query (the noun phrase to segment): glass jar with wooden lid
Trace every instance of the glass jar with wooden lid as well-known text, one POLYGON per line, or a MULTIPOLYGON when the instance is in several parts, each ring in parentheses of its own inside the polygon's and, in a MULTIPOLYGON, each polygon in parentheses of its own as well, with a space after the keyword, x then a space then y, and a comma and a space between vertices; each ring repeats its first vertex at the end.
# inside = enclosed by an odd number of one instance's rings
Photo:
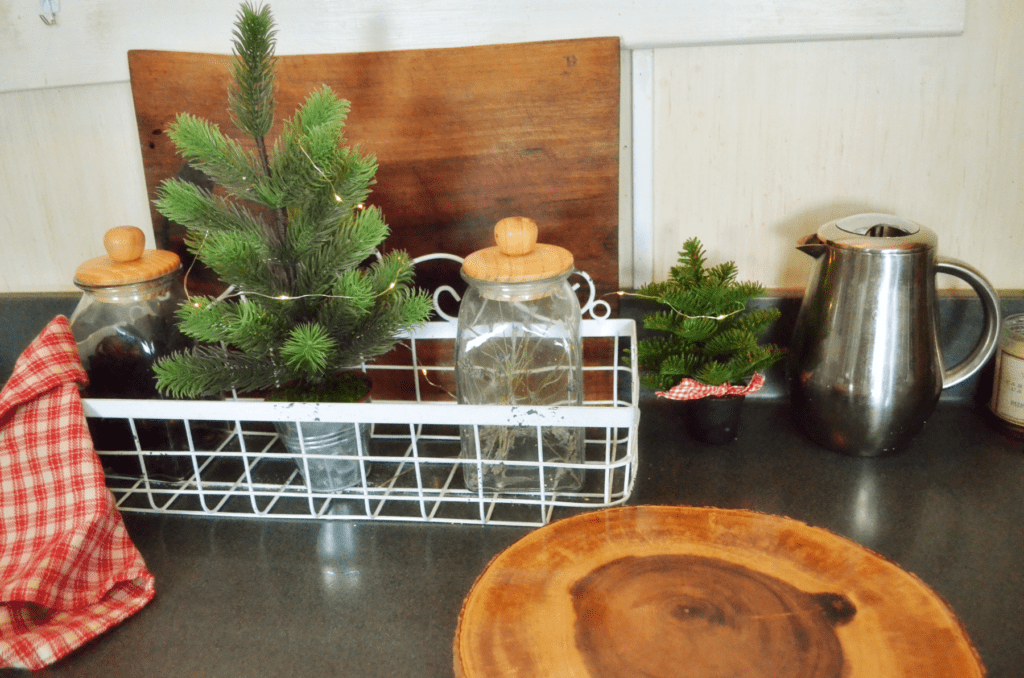
MULTIPOLYGON (((188 341, 178 330, 175 312, 185 297, 179 274, 181 264, 178 256, 170 251, 145 249, 145 234, 135 226, 120 226, 108 230, 103 238, 106 255, 87 260, 76 269, 74 283, 84 293, 69 321, 89 383, 82 392, 86 398, 158 398, 152 364, 159 358, 187 347, 188 341)), ((97 451, 135 448, 129 428, 121 421, 89 421, 97 451)), ((141 422, 137 427, 143 449, 165 449, 172 444, 164 426, 154 434, 141 422)), ((137 464, 126 463, 120 469, 137 470, 137 464)), ((180 476, 176 469, 161 469, 171 475, 180 476)))
MULTIPOLYGON (((537 223, 521 216, 502 219, 495 227, 496 246, 474 252, 464 260, 461 275, 470 284, 460 306, 455 352, 458 402, 475 405, 530 406, 582 406, 583 396, 579 301, 566 279, 574 272, 572 253, 558 246, 537 243, 537 223)), ((461 426, 462 458, 476 462, 462 464, 467 488, 474 492, 553 492, 578 490, 582 483, 584 434, 581 428, 563 425, 537 427, 510 425, 461 426)))

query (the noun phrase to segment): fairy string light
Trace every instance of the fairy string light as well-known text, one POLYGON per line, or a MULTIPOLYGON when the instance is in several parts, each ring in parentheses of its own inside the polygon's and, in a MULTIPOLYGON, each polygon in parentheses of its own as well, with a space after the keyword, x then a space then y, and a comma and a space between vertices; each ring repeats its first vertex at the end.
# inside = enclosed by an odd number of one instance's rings
MULTIPOLYGON (((244 302, 249 295, 279 301, 293 301, 305 298, 338 299, 357 299, 353 296, 318 293, 295 295, 270 295, 252 291, 242 291, 232 292, 230 288, 216 298, 207 308, 219 302, 234 298, 241 298, 244 302)), ((398 284, 397 277, 382 291, 369 298, 374 299, 381 297, 393 290, 398 284)), ((186 292, 187 302, 198 308, 202 305, 198 302, 194 302, 186 292)))
MULTIPOLYGON (((270 295, 252 291, 242 291, 230 293, 231 287, 217 297, 214 303, 237 297, 244 301, 247 295, 282 301, 293 301, 305 298, 338 299, 355 299, 356 297, 348 295, 337 295, 322 293, 312 293, 297 295, 270 295)), ((183 276, 183 285, 186 301, 199 308, 199 303, 192 302, 192 296, 188 290, 188 280, 196 261, 200 258, 200 254, 210 234, 208 230, 203 233, 203 239, 195 251, 195 255, 190 263, 183 276)), ((307 159, 312 167, 324 178, 330 187, 334 200, 340 204, 344 202, 342 197, 338 193, 333 181, 317 164, 302 144, 298 142, 297 147, 307 159)), ((400 269, 394 280, 381 292, 369 298, 375 299, 385 295, 396 287, 401 274, 406 270, 412 268, 411 264, 400 269)), ((366 208, 362 202, 353 206, 354 210, 362 211, 366 208)), ((382 258, 378 249, 374 248, 374 254, 378 260, 382 258)))
MULTIPOLYGON (((219 301, 239 297, 243 298, 248 295, 260 297, 273 300, 284 301, 292 301, 307 298, 338 299, 356 299, 357 297, 345 295, 337 295, 322 293, 314 293, 295 295, 270 295, 252 291, 240 291, 218 297, 215 301, 219 301)), ((397 279, 390 283, 386 289, 370 297, 375 299, 385 295, 397 286, 398 282, 397 279)))
POLYGON ((185 296, 188 303, 193 303, 193 305, 197 305, 192 302, 192 298, 188 290, 188 280, 192 270, 196 262, 199 258, 199 254, 209 235, 209 231, 208 230, 204 232, 203 239, 198 248, 197 248, 191 261, 183 276, 182 285, 185 296))
MULTIPOLYGON (((343 203, 343 199, 338 195, 336 186, 334 184, 332 179, 319 167, 302 145, 300 142, 296 145, 302 153, 306 156, 312 166, 327 182, 330 185, 335 201, 339 203, 343 203)), ((362 203, 355 205, 354 209, 360 210, 364 209, 364 205, 362 203)))
MULTIPOLYGON (((724 320, 745 310, 745 305, 739 302, 735 302, 740 307, 733 311, 715 316, 705 315, 689 315, 672 306, 670 303, 663 301, 671 310, 681 317, 689 319, 707 319, 719 321, 724 320)), ((659 300, 659 297, 634 293, 631 293, 621 290, 615 292, 606 294, 614 294, 621 297, 626 296, 655 300, 659 300)))
MULTIPOLYGON (((358 297, 347 295, 338 295, 323 293, 311 293, 296 295, 271 295, 253 291, 246 291, 230 292, 234 287, 230 287, 215 299, 213 303, 238 297, 245 301, 245 297, 249 295, 281 301, 292 301, 307 298, 338 299, 355 299, 358 297)), ((192 301, 192 296, 188 290, 188 279, 191 272, 209 235, 209 231, 205 231, 202 241, 196 249, 194 257, 183 275, 183 289, 187 302, 198 308, 200 304, 192 301)), ((384 296, 395 288, 402 273, 413 268, 411 263, 399 269, 394 278, 384 290, 370 297, 374 299, 384 296)), ((379 261, 383 259, 378 248, 374 248, 374 255, 379 261)), ((360 203, 355 209, 364 209, 364 205, 360 203)), ((340 202, 341 198, 335 193, 335 198, 340 202)))
POLYGON ((443 392, 454 400, 457 400, 457 396, 449 391, 446 387, 431 380, 428 374, 428 369, 422 367, 420 370, 421 375, 427 384, 443 392))

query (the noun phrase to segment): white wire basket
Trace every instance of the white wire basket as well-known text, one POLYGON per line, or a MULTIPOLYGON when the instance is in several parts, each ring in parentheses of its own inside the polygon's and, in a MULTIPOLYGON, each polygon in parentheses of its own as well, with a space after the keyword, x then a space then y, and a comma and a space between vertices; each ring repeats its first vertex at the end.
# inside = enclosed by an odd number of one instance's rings
MULTIPOLYGON (((630 498, 638 463, 639 386, 637 370, 622 359, 626 350, 636 351, 636 329, 633 320, 604 318, 582 320, 584 363, 584 406, 572 407, 461 406, 454 400, 454 321, 427 322, 384 358, 363 367, 373 384, 373 402, 350 404, 281 403, 239 399, 218 401, 83 399, 84 408, 112 492, 120 511, 282 519, 329 519, 537 526, 571 513, 623 504, 630 498), (469 426, 478 437, 481 425, 535 427, 539 440, 546 426, 582 428, 585 438, 583 463, 517 462, 537 472, 537 487, 525 491, 488 493, 480 483, 468 490, 462 474, 469 464, 478 470, 497 461, 461 458, 460 428, 469 426), (340 457, 286 450, 273 422, 318 422, 369 424, 368 448, 348 457, 359 464, 359 483, 338 492, 319 492, 310 488, 300 471, 309 460, 340 457), (582 472, 583 484, 577 491, 545 491, 544 477, 560 467, 582 472)), ((593 309, 592 295, 584 310, 593 309)))

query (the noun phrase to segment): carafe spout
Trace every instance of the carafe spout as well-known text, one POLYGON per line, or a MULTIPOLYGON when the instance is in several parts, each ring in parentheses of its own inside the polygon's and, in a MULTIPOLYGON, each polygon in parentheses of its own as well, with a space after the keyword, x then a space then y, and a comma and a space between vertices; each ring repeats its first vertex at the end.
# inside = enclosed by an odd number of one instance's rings
POLYGON ((815 258, 822 256, 826 252, 827 246, 818 237, 815 232, 798 240, 797 249, 815 258))

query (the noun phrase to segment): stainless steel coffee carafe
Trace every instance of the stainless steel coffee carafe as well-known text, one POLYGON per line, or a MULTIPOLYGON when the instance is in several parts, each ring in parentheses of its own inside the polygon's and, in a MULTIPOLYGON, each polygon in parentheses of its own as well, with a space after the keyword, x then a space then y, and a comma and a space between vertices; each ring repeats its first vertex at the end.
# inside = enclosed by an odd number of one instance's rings
POLYGON ((893 451, 916 435, 936 406, 941 390, 963 381, 978 371, 995 351, 1000 323, 998 296, 984 276, 963 262, 936 256, 937 236, 929 229, 887 214, 862 214, 824 224, 816 233, 801 240, 798 248, 816 259, 798 316, 789 356, 789 383, 794 415, 812 439, 831 449, 856 456, 874 456, 893 451), (979 342, 962 362, 945 371, 937 335, 938 309, 935 281, 936 273, 951 274, 969 283, 983 301, 985 327, 979 342))

